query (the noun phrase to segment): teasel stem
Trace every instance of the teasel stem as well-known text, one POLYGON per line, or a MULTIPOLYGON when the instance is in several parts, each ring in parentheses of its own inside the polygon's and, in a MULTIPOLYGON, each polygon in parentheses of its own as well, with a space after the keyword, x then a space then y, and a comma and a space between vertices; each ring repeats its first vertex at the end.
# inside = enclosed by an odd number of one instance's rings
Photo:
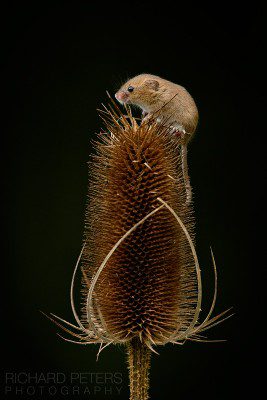
POLYGON ((148 400, 149 396, 148 394, 149 386, 149 375, 151 354, 151 350, 143 343, 137 338, 132 339, 127 345, 128 361, 129 374, 130 384, 130 400, 148 400))

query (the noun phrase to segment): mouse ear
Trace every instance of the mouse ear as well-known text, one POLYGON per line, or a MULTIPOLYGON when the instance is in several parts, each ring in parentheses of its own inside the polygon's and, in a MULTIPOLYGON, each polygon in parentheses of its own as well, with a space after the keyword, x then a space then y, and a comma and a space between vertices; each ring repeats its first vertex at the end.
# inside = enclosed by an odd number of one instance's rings
POLYGON ((146 81, 146 85, 150 88, 156 91, 158 90, 159 86, 159 82, 157 80, 153 79, 150 79, 146 81))

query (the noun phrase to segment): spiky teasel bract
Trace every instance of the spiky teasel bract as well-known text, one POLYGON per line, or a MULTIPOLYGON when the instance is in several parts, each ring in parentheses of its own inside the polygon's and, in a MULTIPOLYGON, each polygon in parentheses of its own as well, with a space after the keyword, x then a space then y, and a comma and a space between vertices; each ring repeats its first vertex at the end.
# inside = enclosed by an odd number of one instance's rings
MULTIPOLYGON (((71 287, 71 304, 77 325, 72 324, 52 314, 57 320, 57 324, 77 339, 69 341, 81 344, 100 343, 100 350, 108 344, 125 343, 128 347, 131 382, 133 386, 147 386, 147 372, 149 360, 148 349, 155 350, 155 346, 170 343, 183 344, 186 340, 205 341, 200 333, 222 321, 222 317, 227 311, 213 318, 211 316, 215 304, 217 289, 217 274, 213 256, 215 276, 215 291, 211 309, 202 323, 198 321, 201 308, 202 292, 200 270, 194 244, 194 223, 192 206, 186 202, 186 194, 182 171, 179 140, 170 133, 170 127, 159 124, 152 118, 138 124, 128 108, 125 116, 114 103, 100 112, 105 124, 105 131, 100 134, 95 144, 95 154, 90 162, 89 196, 85 222, 84 244, 73 275, 71 287), (82 314, 79 318, 74 306, 73 297, 74 279, 80 263, 83 276, 82 303, 82 314), (138 382, 141 373, 134 375, 142 357, 147 361, 142 381, 138 382)), ((147 398, 145 393, 140 398, 147 398)))

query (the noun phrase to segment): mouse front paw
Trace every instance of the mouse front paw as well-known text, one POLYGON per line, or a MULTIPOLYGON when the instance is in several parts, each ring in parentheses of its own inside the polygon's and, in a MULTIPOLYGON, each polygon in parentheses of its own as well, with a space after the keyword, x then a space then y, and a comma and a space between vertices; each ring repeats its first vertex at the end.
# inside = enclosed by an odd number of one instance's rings
POLYGON ((143 110, 142 111, 142 119, 145 119, 147 116, 148 114, 149 113, 143 110))
POLYGON ((186 133, 186 132, 184 128, 180 127, 172 126, 171 124, 170 129, 170 134, 172 134, 179 138, 183 139, 184 137, 185 139, 186 133))

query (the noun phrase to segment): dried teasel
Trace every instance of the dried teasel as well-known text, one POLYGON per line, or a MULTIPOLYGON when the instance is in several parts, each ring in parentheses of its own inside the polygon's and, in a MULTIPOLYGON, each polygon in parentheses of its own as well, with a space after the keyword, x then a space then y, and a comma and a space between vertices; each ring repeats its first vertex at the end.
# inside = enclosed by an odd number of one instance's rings
POLYGON ((150 356, 157 346, 169 343, 182 344, 186 341, 208 341, 200 334, 231 316, 226 314, 228 310, 212 318, 217 292, 217 276, 214 258, 212 254, 215 276, 215 289, 211 308, 203 322, 199 322, 202 296, 201 275, 199 264, 194 244, 194 222, 192 206, 186 202, 186 193, 182 170, 179 139, 170 134, 170 129, 151 118, 147 121, 137 122, 127 107, 125 116, 110 97, 112 104, 99 111, 105 123, 105 131, 100 134, 95 144, 96 153, 90 163, 89 199, 86 213, 84 243, 72 277, 71 288, 71 304, 76 323, 75 325, 53 314, 49 318, 76 339, 63 338, 71 342, 85 345, 93 343, 100 343, 99 353, 108 344, 124 344, 127 350, 130 375, 130 399, 144 400, 148 398, 150 356), (75 276, 80 264, 82 273, 82 299, 81 318, 74 307, 73 293, 75 276))

